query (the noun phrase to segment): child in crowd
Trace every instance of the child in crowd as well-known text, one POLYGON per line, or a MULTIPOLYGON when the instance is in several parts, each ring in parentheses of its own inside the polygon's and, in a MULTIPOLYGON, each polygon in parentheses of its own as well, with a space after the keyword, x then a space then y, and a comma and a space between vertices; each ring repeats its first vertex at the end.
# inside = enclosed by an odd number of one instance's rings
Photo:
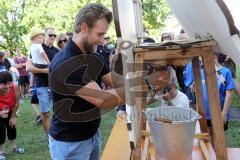
MULTIPOLYGON (((44 33, 39 31, 33 31, 31 34, 30 38, 31 42, 30 51, 30 56, 28 56, 32 59, 32 63, 35 67, 40 68, 48 68, 48 66, 50 63, 50 61, 42 46, 44 33)), ((35 77, 33 73, 32 75, 32 79, 31 83, 33 83, 29 86, 33 86, 33 85, 35 82, 35 77)))
MULTIPOLYGON (((219 58, 217 53, 214 54, 214 59, 216 74, 217 84, 219 96, 219 100, 221 109, 222 117, 224 124, 224 130, 227 130, 228 128, 228 122, 230 118, 230 113, 229 111, 232 99, 233 90, 235 89, 231 71, 228 68, 221 66, 218 60, 218 58, 219 58)), ((212 132, 211 118, 208 100, 207 94, 207 90, 205 81, 204 70, 202 69, 201 68, 202 87, 203 91, 204 103, 206 114, 207 124, 209 128, 209 131, 212 132)))
POLYGON ((19 95, 18 86, 11 81, 13 81, 12 76, 9 72, 5 71, 2 72, 0 72, 0 160, 6 160, 6 154, 4 150, 4 145, 6 137, 6 133, 7 131, 7 136, 9 140, 11 145, 12 151, 16 153, 22 154, 24 153, 24 149, 16 146, 16 112, 18 108, 19 104, 19 95))
POLYGON ((37 67, 43 65, 49 65, 50 63, 50 62, 47 55, 44 51, 42 46, 44 33, 37 31, 33 31, 35 32, 32 32, 30 39, 31 40, 30 53, 32 59, 32 63, 37 67))

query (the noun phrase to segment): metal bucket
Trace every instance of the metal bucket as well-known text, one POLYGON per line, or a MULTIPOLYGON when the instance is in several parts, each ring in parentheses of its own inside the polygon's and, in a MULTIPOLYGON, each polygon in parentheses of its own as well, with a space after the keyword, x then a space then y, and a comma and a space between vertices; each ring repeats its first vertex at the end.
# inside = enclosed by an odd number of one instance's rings
POLYGON ((191 109, 187 109, 179 107, 164 106, 162 107, 152 108, 148 108, 146 114, 150 129, 153 140, 154 146, 160 160, 192 160, 192 153, 194 134, 195 132, 196 120, 200 118, 198 113, 191 109))

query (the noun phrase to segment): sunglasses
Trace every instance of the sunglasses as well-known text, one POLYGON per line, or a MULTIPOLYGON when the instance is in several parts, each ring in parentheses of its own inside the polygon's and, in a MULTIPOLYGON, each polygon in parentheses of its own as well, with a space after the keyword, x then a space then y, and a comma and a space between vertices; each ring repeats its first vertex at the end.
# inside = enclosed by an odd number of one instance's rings
POLYGON ((59 40, 59 44, 63 42, 66 43, 67 41, 67 39, 63 39, 65 40, 59 40))
POLYGON ((49 37, 52 37, 56 38, 58 36, 54 34, 48 34, 49 37))
POLYGON ((170 36, 164 36, 163 39, 170 39, 172 37, 170 36))

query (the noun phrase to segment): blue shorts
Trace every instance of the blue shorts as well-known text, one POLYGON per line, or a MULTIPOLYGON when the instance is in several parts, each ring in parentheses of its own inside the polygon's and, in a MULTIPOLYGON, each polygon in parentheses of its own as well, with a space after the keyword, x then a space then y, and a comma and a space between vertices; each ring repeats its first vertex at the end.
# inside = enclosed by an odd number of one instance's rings
POLYGON ((49 145, 50 153, 52 160, 98 160, 100 159, 100 155, 101 145, 100 134, 98 130, 97 133, 92 137, 86 140, 74 142, 66 142, 60 141, 53 139, 49 134, 49 145))
POLYGON ((37 96, 39 100, 40 111, 41 113, 45 113, 50 112, 51 104, 51 93, 48 87, 38 87, 37 90, 37 96))

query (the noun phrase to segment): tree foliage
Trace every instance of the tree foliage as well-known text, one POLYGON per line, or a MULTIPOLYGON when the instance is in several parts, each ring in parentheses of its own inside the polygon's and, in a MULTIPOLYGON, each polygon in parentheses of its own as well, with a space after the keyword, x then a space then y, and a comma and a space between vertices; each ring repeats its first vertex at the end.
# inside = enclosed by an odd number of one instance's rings
POLYGON ((164 22, 169 15, 170 14, 170 10, 166 2, 166 0, 142 0, 143 15, 144 19, 144 24, 147 28, 152 29, 158 29, 164 26, 164 22))
MULTIPOLYGON (((85 5, 89 3, 93 3, 97 2, 105 5, 112 10, 112 0, 47 0, 1 0, 0 3, 1 10, 0 11, 0 35, 3 39, 3 41, 0 41, 0 49, 10 49, 12 52, 17 47, 24 48, 28 48, 30 42, 29 37, 29 33, 35 28, 39 28, 43 30, 46 27, 54 27, 58 33, 63 33, 67 31, 72 31, 75 17, 80 8, 85 5)), ((152 29, 156 29, 163 26, 163 22, 169 14, 169 10, 166 4, 165 0, 142 0, 143 11, 144 19, 144 24, 147 28, 152 29)), ((115 35, 114 24, 112 23, 108 34, 112 37, 115 35)))
POLYGON ((0 3, 1 10, 0 11, 0 36, 2 36, 2 40, 0 43, 0 47, 3 49, 8 49, 12 50, 17 46, 23 44, 23 41, 22 36, 27 33, 27 30, 28 26, 26 26, 21 23, 25 15, 25 11, 26 5, 27 5, 25 0, 18 0, 18 4, 14 3, 16 1, 14 0, 2 0, 0 3))

